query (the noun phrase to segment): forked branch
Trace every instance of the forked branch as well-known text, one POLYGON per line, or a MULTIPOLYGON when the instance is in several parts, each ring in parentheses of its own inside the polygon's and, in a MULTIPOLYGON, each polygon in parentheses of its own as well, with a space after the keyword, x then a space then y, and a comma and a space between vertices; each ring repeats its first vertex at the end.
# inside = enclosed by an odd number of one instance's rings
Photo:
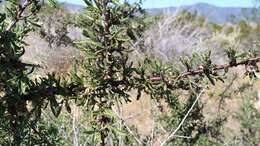
POLYGON ((167 136, 167 137, 160 145, 160 146, 164 146, 168 141, 176 136, 175 134, 177 133, 182 126, 189 115, 195 106, 199 99, 202 95, 204 92, 204 90, 202 90, 199 95, 198 95, 196 99, 193 103, 189 110, 184 117, 176 129, 169 134, 169 136, 167 136))
POLYGON ((13 27, 15 27, 15 26, 22 16, 22 15, 28 6, 30 6, 33 2, 33 0, 25 0, 23 4, 18 6, 15 13, 16 14, 14 19, 13 20, 8 26, 5 31, 8 32, 10 32, 13 27))

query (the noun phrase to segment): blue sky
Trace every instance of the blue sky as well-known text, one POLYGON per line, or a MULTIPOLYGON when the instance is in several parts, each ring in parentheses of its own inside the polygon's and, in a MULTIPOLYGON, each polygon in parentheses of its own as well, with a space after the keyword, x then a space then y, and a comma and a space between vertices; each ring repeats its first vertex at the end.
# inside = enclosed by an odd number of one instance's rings
MULTIPOLYGON (((226 7, 250 7, 254 6, 254 0, 145 0, 143 4, 144 8, 157 8, 173 6, 185 5, 189 5, 197 3, 207 3, 212 4, 217 6, 226 7)), ((83 0, 58 0, 62 2, 67 2, 77 4, 84 4, 83 0)), ((136 0, 130 0, 132 2, 136 0)))

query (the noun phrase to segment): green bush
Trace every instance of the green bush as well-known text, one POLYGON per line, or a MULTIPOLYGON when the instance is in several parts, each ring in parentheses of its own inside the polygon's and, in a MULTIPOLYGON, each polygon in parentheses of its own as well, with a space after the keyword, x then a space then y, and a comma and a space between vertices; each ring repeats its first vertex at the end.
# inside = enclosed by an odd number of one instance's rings
MULTIPOLYGON (((184 68, 176 67, 162 61, 150 58, 145 58, 137 64, 133 60, 129 59, 135 43, 141 38, 146 27, 144 20, 144 12, 139 3, 131 4, 117 0, 84 0, 86 7, 82 13, 76 18, 76 26, 81 28, 85 39, 74 43, 84 54, 84 60, 76 62, 73 70, 68 77, 64 78, 54 74, 49 74, 45 77, 34 78, 30 76, 33 72, 39 66, 22 62, 21 58, 26 50, 24 39, 26 35, 38 27, 36 15, 42 6, 35 0, 18 1, 14 0, 9 0, 5 2, 6 10, 0 13, 0 91, 0 145, 72 145, 73 142, 61 136, 61 128, 42 118, 42 113, 51 111, 55 119, 60 120, 56 123, 68 120, 66 116, 72 111, 71 106, 75 105, 81 109, 84 116, 83 120, 88 123, 82 132, 87 145, 146 145, 150 138, 140 139, 139 135, 133 132, 135 128, 129 128, 117 110, 125 103, 133 102, 129 92, 134 90, 138 91, 137 100, 145 93, 153 100, 157 102, 165 101, 171 112, 165 114, 158 119, 171 134, 161 141, 161 145, 223 145, 221 129, 227 118, 219 117, 211 121, 206 121, 203 111, 203 106, 200 102, 200 98, 207 88, 214 86, 219 81, 224 82, 225 78, 219 71, 223 69, 226 74, 229 68, 245 65, 247 75, 253 80, 258 78, 257 73, 259 72, 257 64, 260 60, 258 51, 252 50, 245 52, 238 52, 231 48, 225 51, 230 62, 223 65, 215 65, 211 58, 211 52, 194 54, 189 57, 185 57, 180 60, 184 68), (180 97, 184 91, 188 96, 183 102, 180 97)), ((259 116, 258 112, 249 103, 241 108, 241 114, 237 116, 241 123, 242 136, 246 144, 257 144, 257 135, 259 116)), ((183 13, 187 21, 194 21, 196 14, 183 13)), ((204 23, 205 19, 199 18, 199 27, 204 23)), ((218 31, 223 30, 214 25, 218 31)))

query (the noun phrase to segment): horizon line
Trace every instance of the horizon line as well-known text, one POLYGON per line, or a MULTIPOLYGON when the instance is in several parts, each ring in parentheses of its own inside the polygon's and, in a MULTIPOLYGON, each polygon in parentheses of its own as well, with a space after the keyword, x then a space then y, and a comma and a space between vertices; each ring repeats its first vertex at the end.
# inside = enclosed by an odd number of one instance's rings
MULTIPOLYGON (((183 7, 188 6, 201 5, 199 4, 206 5, 215 7, 224 8, 260 8, 260 7, 248 6, 219 6, 217 5, 204 2, 196 2, 198 3, 190 4, 181 4, 178 6, 171 6, 155 7, 142 7, 145 9, 155 9, 168 8, 172 8, 183 7)), ((81 6, 83 6, 85 5, 80 3, 76 3, 65 1, 61 1, 58 3, 63 4, 69 4, 81 6)), ((143 4, 140 5, 144 6, 143 4)))

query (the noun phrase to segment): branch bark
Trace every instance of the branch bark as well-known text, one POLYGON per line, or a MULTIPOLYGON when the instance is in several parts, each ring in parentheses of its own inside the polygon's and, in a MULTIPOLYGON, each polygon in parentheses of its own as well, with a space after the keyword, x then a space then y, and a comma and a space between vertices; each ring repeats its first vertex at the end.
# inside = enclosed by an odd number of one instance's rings
MULTIPOLYGON (((255 57, 257 58, 250 58, 246 60, 236 63, 232 64, 228 63, 230 64, 218 65, 217 65, 213 68, 213 72, 214 71, 222 70, 235 67, 242 65, 249 65, 253 63, 259 62, 260 61, 260 57, 255 57)), ((194 69, 196 70, 191 70, 187 72, 184 72, 182 75, 182 77, 192 76, 200 74, 201 74, 205 71, 202 69, 194 69)))
MULTIPOLYGON (((257 63, 258 62, 260 62, 260 57, 256 57, 254 58, 250 58, 246 60, 239 62, 235 63, 231 63, 220 65, 215 65, 215 66, 212 70, 212 71, 216 71, 223 70, 235 67, 242 65, 250 65, 254 64, 253 65, 257 63)), ((204 73, 204 69, 203 68, 200 68, 196 69, 190 70, 186 72, 184 72, 178 77, 183 78, 187 78, 189 76, 193 76, 197 75, 202 74, 204 73)), ((161 76, 154 76, 150 77, 150 79, 152 82, 158 81, 161 81, 165 79, 161 76)))

